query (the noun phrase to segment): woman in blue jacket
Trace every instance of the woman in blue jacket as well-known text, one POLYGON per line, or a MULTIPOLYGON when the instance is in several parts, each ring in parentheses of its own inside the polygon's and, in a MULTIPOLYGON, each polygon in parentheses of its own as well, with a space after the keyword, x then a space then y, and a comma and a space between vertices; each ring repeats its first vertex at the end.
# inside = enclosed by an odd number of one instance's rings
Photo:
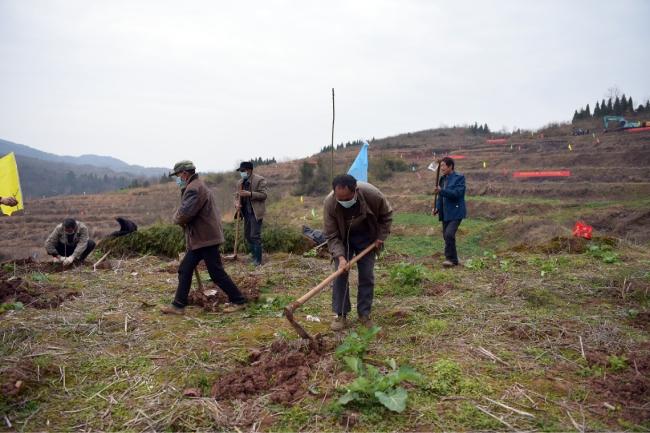
POLYGON ((456 232, 461 222, 466 216, 465 193, 465 179, 464 175, 454 172, 454 168, 455 164, 453 159, 449 157, 443 157, 440 163, 440 171, 442 175, 435 190, 438 195, 433 215, 438 215, 443 224, 443 237, 445 241, 445 260, 442 265, 449 268, 459 264, 456 248, 456 242, 455 238, 456 232))

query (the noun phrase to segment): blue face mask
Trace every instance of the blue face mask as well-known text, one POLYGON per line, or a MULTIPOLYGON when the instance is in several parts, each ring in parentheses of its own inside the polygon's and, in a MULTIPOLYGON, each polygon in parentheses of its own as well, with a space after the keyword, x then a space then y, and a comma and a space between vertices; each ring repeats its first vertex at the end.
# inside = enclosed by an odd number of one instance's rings
POLYGON ((249 178, 249 174, 248 173, 244 171, 245 172, 240 172, 240 174, 241 178, 245 180, 249 178))
POLYGON ((347 201, 343 201, 337 200, 338 203, 345 208, 350 208, 356 204, 357 201, 356 194, 352 199, 347 201))
POLYGON ((176 182, 177 184, 181 189, 186 187, 187 185, 187 183, 179 177, 176 177, 176 182))

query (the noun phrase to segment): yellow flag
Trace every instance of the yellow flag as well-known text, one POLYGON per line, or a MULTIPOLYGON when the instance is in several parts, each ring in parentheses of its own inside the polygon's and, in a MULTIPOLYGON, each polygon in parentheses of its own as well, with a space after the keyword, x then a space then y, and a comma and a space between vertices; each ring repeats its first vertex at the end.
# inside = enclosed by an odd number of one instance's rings
POLYGON ((572 146, 570 142, 568 145, 568 148, 571 152, 572 150, 572 146))
POLYGON ((19 203, 15 206, 10 206, 0 205, 0 209, 4 214, 9 215, 16 211, 24 209, 23 202, 19 179, 18 171, 14 153, 12 152, 0 159, 0 197, 14 197, 19 203))
POLYGON ((486 168, 487 166, 486 161, 483 161, 483 168, 486 168))
POLYGON ((301 204, 305 202, 304 201, 303 196, 300 196, 300 202, 301 204))

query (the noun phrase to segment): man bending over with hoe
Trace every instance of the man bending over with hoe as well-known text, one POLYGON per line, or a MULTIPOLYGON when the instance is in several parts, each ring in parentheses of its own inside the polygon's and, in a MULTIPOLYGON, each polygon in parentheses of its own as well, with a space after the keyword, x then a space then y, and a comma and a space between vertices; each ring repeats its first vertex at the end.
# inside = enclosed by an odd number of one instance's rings
POLYGON ((234 312, 245 308, 246 300, 224 269, 221 260, 219 247, 224 241, 221 223, 221 217, 211 192, 195 171, 195 167, 192 161, 178 161, 170 175, 177 177, 176 181, 181 189, 181 204, 174 217, 174 222, 184 228, 187 251, 179 266, 178 275, 179 281, 174 301, 171 305, 160 308, 162 313, 182 315, 187 304, 194 270, 202 259, 205 263, 212 281, 227 294, 231 305, 224 307, 223 312, 234 312))
MULTIPOLYGON (((375 245, 375 250, 367 254, 357 262, 359 278, 357 300, 357 309, 360 323, 367 327, 373 326, 370 317, 373 298, 375 251, 381 248, 389 234, 392 221, 392 207, 379 189, 369 183, 357 182, 353 176, 347 174, 334 177, 332 184, 333 191, 324 200, 324 233, 328 241, 328 247, 338 269, 348 268, 348 261, 371 245, 375 245)), ((349 292, 348 274, 347 272, 334 279, 332 301, 333 310, 337 316, 330 326, 333 331, 343 330, 347 325, 346 315, 351 311, 349 292)))

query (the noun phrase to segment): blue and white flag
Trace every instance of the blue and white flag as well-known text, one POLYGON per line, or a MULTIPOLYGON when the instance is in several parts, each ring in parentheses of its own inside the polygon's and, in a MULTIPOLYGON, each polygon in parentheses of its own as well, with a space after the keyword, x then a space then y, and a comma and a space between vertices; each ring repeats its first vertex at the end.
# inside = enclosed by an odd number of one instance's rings
POLYGON ((348 174, 353 176, 358 181, 368 182, 368 149, 369 145, 367 141, 363 141, 363 144, 356 158, 348 170, 348 174))

